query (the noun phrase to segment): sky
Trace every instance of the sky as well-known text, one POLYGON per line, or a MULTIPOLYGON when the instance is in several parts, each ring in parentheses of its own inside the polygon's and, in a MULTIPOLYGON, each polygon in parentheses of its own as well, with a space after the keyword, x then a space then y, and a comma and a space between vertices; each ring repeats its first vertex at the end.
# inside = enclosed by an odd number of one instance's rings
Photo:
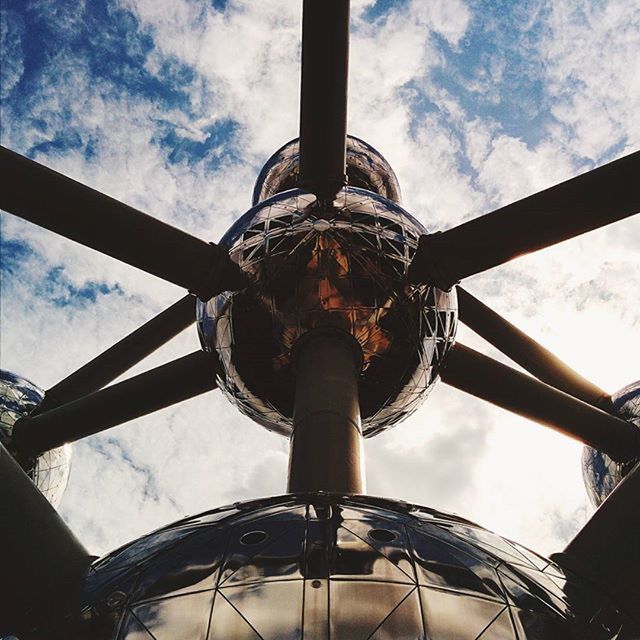
MULTIPOLYGON (((253 183, 264 161, 298 132, 301 2, 297 0, 192 0, 2 0, 1 144, 202 238, 215 241, 249 207, 253 183)), ((639 149, 640 138, 640 6, 635 0, 492 2, 453 0, 352 0, 349 132, 368 141, 388 159, 399 177, 404 206, 432 231, 443 230, 639 149)), ((412 418, 365 443, 368 492, 454 512, 545 554, 560 550, 592 513, 581 481, 580 446, 566 438, 439 383, 412 418)), ((90 551, 99 555, 170 521, 223 504, 285 492, 288 442, 240 415, 219 392, 212 392, 74 444, 70 483, 59 510, 90 551)), ((16 218, 2 213, 1 366, 48 388, 183 295, 177 287, 16 218)), ((467 279, 465 287, 610 393, 640 377, 640 217, 634 217, 467 279)), ((199 348, 194 325, 127 374, 137 373, 199 348)), ((498 359, 506 360, 462 326, 458 340, 498 359)))

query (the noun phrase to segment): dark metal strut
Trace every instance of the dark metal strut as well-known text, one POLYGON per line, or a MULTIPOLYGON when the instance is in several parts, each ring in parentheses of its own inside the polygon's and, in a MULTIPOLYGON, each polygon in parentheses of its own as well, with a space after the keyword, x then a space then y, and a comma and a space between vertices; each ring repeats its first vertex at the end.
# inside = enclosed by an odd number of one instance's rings
POLYGON ((612 410, 612 402, 609 394, 574 371, 548 350, 462 288, 457 286, 460 320, 467 326, 538 379, 587 403, 607 411, 612 410))
POLYGON ((54 508, 32 482, 5 448, 0 443, 0 548, 2 552, 2 581, 0 605, 0 637, 21 632, 24 627, 36 626, 37 622, 65 612, 81 587, 82 581, 92 558, 71 531, 54 508))
POLYGON ((195 321, 195 296, 187 295, 178 301, 89 362, 46 391, 43 402, 29 415, 33 416, 70 402, 104 387, 168 341, 195 321))
POLYGON ((613 459, 620 462, 628 461, 640 454, 640 430, 624 420, 594 407, 574 397, 460 344, 456 342, 447 355, 440 374, 443 381, 448 384, 517 414, 545 425, 606 453, 613 459))
POLYGON ((418 250, 409 271, 409 277, 413 282, 431 284, 447 290, 462 279, 507 262, 517 257, 555 244, 630 216, 640 211, 640 152, 636 152, 584 174, 443 232, 425 235, 420 238, 418 250))
POLYGON ((14 424, 12 446, 20 456, 34 455, 69 442, 75 441, 198 395, 215 388, 215 357, 211 354, 198 351, 183 357, 39 415, 22 417, 14 424))
POLYGON ((584 526, 562 552, 551 556, 554 561, 573 572, 589 579, 600 589, 607 591, 614 599, 636 622, 640 623, 640 463, 610 494, 584 526))
POLYGON ((234 290, 244 286, 244 280, 238 267, 230 259, 226 248, 206 242, 143 213, 129 206, 3 147, 0 147, 0 174, 3 178, 0 193, 0 208, 79 243, 187 289, 205 301, 223 290, 234 290))
POLYGON ((315 329, 302 337, 295 348, 296 366, 296 384, 293 422, 294 430, 291 439, 288 492, 304 492, 329 491, 345 493, 365 493, 364 462, 362 451, 362 436, 358 395, 358 380, 362 365, 362 352, 359 344, 350 334, 336 330, 315 329))
POLYGON ((303 9, 301 102, 300 119, 300 166, 299 185, 314 193, 322 200, 330 201, 346 183, 346 143, 349 25, 349 0, 304 0, 303 9))

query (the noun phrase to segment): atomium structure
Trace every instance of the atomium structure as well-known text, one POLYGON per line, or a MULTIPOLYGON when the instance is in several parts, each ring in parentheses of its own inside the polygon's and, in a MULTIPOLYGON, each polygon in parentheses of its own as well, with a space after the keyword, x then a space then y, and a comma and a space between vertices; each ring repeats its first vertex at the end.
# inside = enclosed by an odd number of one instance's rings
POLYGON ((300 137, 275 152, 256 180, 252 206, 215 245, 196 238, 2 147, 0 157, 3 180, 0 208, 187 289, 188 295, 45 392, 13 374, 2 374, 0 395, 3 595, 0 636, 29 640, 408 639, 437 640, 638 640, 640 636, 640 399, 638 382, 611 397, 460 287, 461 279, 639 212, 639 152, 443 232, 426 229, 401 206, 399 182, 385 159, 370 144, 346 134, 349 2, 304 0, 300 137), (396 426, 422 403, 438 380, 554 429, 585 444, 584 475, 597 511, 568 545, 548 559, 461 518, 416 505, 366 496, 362 439, 396 426), (216 388, 255 422, 291 440, 287 494, 215 509, 169 525, 97 559, 89 554, 51 506, 66 483, 68 443, 216 388), (201 344, 192 354, 110 386, 111 382, 196 320, 201 344), (529 373, 522 373, 459 344, 455 337, 460 320, 529 373))

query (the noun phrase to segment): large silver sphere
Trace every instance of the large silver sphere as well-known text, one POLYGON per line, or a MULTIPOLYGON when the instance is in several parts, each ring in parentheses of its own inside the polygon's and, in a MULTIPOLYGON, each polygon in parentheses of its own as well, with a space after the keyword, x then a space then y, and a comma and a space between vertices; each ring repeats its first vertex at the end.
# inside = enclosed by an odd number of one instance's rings
POLYGON ((170 525, 121 548, 96 562, 91 568, 81 598, 80 612, 55 628, 67 640, 329 640, 418 640, 630 640, 638 637, 638 629, 588 583, 533 552, 462 519, 419 506, 368 497, 318 494, 276 497, 224 507, 170 525))
MULTIPOLYGON (((0 440, 10 451, 13 426, 18 419, 31 411, 40 404, 44 396, 44 392, 32 383, 23 378, 5 370, 0 370, 0 440)), ((36 485, 55 508, 59 505, 67 485, 70 471, 71 453, 71 445, 66 445, 46 452, 36 457, 17 460, 36 485)))
MULTIPOLYGON (((634 467, 640 460, 636 458, 623 464, 612 460, 608 455, 585 445, 582 456, 582 469, 584 483, 592 505, 597 508, 621 481, 634 467)), ((617 392, 612 397, 614 411, 617 415, 640 428, 640 381, 636 381, 617 392)))
POLYGON ((300 336, 317 327, 336 327, 352 334, 362 347, 364 364, 358 385, 364 436, 372 435, 406 418, 422 403, 455 336, 457 320, 457 303, 455 291, 447 293, 432 287, 408 285, 406 276, 420 236, 427 230, 397 204, 365 190, 350 187, 341 191, 331 205, 321 205, 312 194, 296 190, 278 194, 254 207, 234 224, 222 240, 251 283, 244 291, 224 293, 198 307, 199 330, 204 348, 218 352, 220 365, 217 385, 243 413, 270 429, 286 435, 291 434, 295 384, 292 351, 300 336))
MULTIPOLYGON (((353 136, 347 136, 346 159, 346 169, 349 185, 367 190, 399 204, 401 203, 400 187, 395 173, 385 158, 374 148, 362 140, 353 136)), ((267 160, 257 179, 254 187, 252 205, 254 206, 278 193, 297 187, 299 172, 299 139, 294 139, 284 145, 267 160)))

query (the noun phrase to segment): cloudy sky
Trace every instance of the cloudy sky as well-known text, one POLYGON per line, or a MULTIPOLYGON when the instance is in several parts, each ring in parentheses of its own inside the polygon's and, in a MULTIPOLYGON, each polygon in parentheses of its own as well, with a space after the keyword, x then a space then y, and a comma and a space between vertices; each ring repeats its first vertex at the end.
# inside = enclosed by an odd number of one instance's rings
MULTIPOLYGON (((300 0, 193 0, 2 0, 2 144, 205 239, 216 240, 249 207, 253 181, 268 155, 297 134, 301 14, 300 0)), ((398 174, 406 208, 433 230, 446 228, 636 150, 640 144, 640 8, 635 0, 492 2, 453 0, 353 0, 349 120, 349 132, 370 142, 386 156, 398 174)), ((366 444, 368 492, 456 512, 546 554, 561 548, 590 514, 582 484, 578 444, 440 384, 412 419, 366 444)), ((288 442, 242 418, 220 394, 213 392, 75 444, 71 480, 60 511, 91 551, 101 553, 179 517, 233 501, 284 492, 288 442)), ((178 288, 3 213, 2 220, 2 365, 47 388, 183 295, 178 288)), ((613 391, 638 378, 640 355, 640 221, 637 216, 470 279, 465 286, 607 391, 613 391)), ((141 371, 198 348, 194 326, 135 368, 141 371)), ((462 342, 499 357, 463 327, 458 334, 462 342)))

